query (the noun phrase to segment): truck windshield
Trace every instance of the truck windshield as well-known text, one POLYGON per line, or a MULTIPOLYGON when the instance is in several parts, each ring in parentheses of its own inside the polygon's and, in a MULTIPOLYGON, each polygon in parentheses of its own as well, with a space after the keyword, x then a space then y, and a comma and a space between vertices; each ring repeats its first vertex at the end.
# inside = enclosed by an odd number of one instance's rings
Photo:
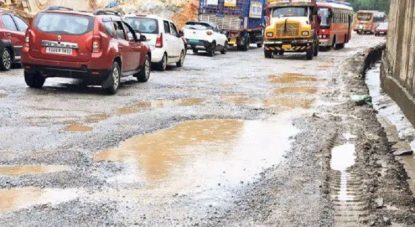
POLYGON ((331 25, 331 19, 330 17, 331 13, 329 9, 327 8, 321 8, 318 10, 318 14, 321 19, 320 27, 323 28, 329 28, 331 25))
POLYGON ((369 21, 371 20, 373 15, 370 13, 358 13, 357 15, 357 19, 361 21, 369 21))
POLYGON ((306 17, 308 16, 308 12, 307 7, 285 7, 281 8, 275 8, 272 13, 272 17, 306 17))

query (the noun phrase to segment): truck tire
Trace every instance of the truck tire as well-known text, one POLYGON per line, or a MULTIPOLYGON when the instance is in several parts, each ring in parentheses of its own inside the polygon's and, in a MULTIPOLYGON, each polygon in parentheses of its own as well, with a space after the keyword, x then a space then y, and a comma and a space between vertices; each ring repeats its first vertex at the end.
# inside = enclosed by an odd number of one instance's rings
POLYGON ((265 58, 268 58, 269 59, 273 57, 272 54, 272 52, 270 51, 264 50, 264 54, 265 58))
POLYGON ((308 60, 312 60, 314 56, 314 50, 315 48, 314 43, 312 47, 312 48, 306 52, 306 59, 308 60))
POLYGON ((32 88, 36 88, 38 89, 42 88, 44 84, 46 79, 40 75, 40 73, 29 72, 25 71, 24 74, 25 81, 28 86, 32 88))
POLYGON ((257 43, 257 48, 262 48, 263 46, 263 44, 261 43, 257 43))
POLYGON ((243 42, 239 45, 237 45, 237 49, 241 51, 248 51, 250 43, 249 35, 246 33, 242 36, 243 42))

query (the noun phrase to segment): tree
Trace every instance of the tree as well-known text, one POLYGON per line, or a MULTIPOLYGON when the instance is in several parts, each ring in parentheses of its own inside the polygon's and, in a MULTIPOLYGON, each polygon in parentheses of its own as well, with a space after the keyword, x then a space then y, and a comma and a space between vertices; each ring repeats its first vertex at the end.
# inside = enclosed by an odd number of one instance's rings
POLYGON ((385 12, 389 12, 390 0, 349 0, 349 1, 353 6, 355 10, 355 11, 362 10, 377 10, 385 12))

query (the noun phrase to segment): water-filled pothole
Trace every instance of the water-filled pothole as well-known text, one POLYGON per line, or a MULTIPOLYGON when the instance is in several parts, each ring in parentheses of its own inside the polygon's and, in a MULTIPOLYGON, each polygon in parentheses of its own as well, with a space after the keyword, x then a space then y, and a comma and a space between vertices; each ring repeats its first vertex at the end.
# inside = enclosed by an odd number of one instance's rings
POLYGON ((13 166, 0 166, 0 176, 19 176, 30 175, 43 174, 60 172, 65 171, 69 169, 70 168, 66 166, 56 165, 17 165, 13 166))
POLYGON ((262 121, 222 120, 197 120, 180 123, 172 128, 162 130, 152 133, 133 137, 121 143, 118 147, 97 153, 94 158, 95 161, 107 161, 123 163, 125 167, 123 172, 109 181, 117 184, 138 182, 147 187, 171 193, 176 192, 204 190, 211 187, 217 187, 218 184, 232 186, 240 185, 240 182, 246 182, 251 180, 264 169, 280 162, 284 153, 290 149, 290 138, 297 133, 297 129, 293 127, 288 117, 281 117, 277 120, 262 121))
POLYGON ((185 99, 167 100, 161 100, 141 101, 128 106, 117 109, 117 114, 122 115, 130 114, 134 113, 148 109, 155 108, 160 108, 169 107, 180 106, 184 107, 200 105, 204 102, 204 99, 198 98, 183 98, 185 99))

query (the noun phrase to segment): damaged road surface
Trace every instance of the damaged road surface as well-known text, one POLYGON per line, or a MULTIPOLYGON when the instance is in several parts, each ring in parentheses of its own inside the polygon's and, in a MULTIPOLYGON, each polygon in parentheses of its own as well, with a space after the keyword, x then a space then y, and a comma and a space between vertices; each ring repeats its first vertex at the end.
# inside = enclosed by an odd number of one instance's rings
POLYGON ((99 88, 82 86, 77 80, 49 79, 42 90, 29 89, 24 84, 22 68, 0 74, 0 226, 142 225, 150 226, 195 225, 235 225, 306 226, 415 224, 413 198, 400 165, 389 156, 386 138, 371 108, 367 105, 357 106, 350 99, 350 95, 365 95, 364 81, 355 77, 365 58, 361 56, 368 48, 384 42, 383 38, 369 38, 357 35, 345 49, 320 53, 319 57, 312 61, 305 61, 302 55, 277 56, 272 59, 263 58, 262 50, 253 48, 247 52, 229 51, 228 55, 219 55, 214 58, 189 53, 184 68, 171 67, 167 72, 154 72, 149 83, 139 84, 128 78, 123 80, 119 93, 113 97, 102 94, 99 88))

